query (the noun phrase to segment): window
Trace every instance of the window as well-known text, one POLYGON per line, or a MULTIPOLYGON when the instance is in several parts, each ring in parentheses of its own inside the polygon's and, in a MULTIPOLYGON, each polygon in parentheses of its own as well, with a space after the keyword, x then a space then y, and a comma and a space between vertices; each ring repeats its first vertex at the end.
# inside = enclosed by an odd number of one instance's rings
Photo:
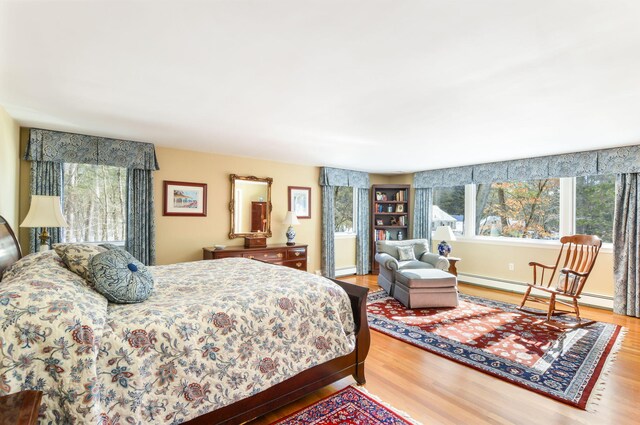
POLYGON ((559 208, 560 202, 559 179, 544 179, 525 182, 509 182, 477 185, 476 198, 476 234, 483 236, 498 236, 518 238, 543 239, 558 239, 560 231, 559 226, 559 208))
POLYGON ((454 186, 456 187, 436 188, 433 190, 432 229, 434 231, 439 225, 447 225, 451 227, 455 234, 462 235, 464 230, 465 200, 465 186, 454 186))
POLYGON ((615 198, 615 176, 611 175, 594 175, 596 176, 577 177, 575 180, 575 231, 579 234, 591 234, 598 235, 605 242, 611 243, 613 240, 613 221, 615 198))
POLYGON ((63 242, 99 242, 108 241, 113 242, 124 241, 125 237, 127 192, 126 187, 126 168, 82 164, 64 163, 63 204, 64 215, 70 226, 63 231, 63 242))
POLYGON ((355 233, 355 217, 354 188, 350 187, 336 187, 334 194, 335 218, 335 233, 355 233))

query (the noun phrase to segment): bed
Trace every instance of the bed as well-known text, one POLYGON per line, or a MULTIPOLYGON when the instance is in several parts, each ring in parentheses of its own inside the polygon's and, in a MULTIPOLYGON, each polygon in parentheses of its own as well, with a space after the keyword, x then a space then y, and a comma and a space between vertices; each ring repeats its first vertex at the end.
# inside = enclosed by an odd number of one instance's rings
POLYGON ((366 288, 283 267, 240 258, 202 261, 151 267, 155 283, 154 294, 140 304, 112 304, 86 284, 85 280, 67 269, 54 251, 21 256, 19 245, 7 222, 0 217, 0 334, 0 395, 31 389, 43 391, 42 423, 145 423, 234 424, 246 421, 279 407, 350 374, 358 383, 364 383, 364 363, 369 347, 369 331, 366 318, 366 288))

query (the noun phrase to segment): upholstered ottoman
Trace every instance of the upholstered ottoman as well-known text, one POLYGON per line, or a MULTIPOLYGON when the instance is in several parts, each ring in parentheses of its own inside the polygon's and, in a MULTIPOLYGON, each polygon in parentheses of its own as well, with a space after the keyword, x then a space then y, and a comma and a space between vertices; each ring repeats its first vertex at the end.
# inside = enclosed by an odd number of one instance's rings
POLYGON ((393 297, 408 308, 443 307, 454 307, 458 306, 457 278, 453 275, 438 269, 409 269, 396 271, 396 279, 393 297))

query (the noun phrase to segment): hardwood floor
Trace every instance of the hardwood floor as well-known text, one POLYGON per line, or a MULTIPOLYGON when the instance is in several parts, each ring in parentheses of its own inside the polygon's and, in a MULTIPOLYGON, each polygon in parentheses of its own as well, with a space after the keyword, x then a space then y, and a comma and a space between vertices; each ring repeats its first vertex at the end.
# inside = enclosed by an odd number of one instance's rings
MULTIPOLYGON (((609 311, 581 306, 582 317, 618 324, 626 328, 628 332, 616 359, 611 368, 595 412, 587 412, 558 402, 417 348, 372 330, 371 335, 371 349, 366 362, 367 390, 426 425, 445 424, 532 424, 558 425, 573 424, 623 425, 640 423, 639 395, 640 391, 640 319, 617 315, 609 311)), ((345 378, 281 409, 252 421, 252 425, 267 424, 296 411, 354 382, 352 378, 345 378)), ((522 295, 503 292, 460 283, 460 292, 518 304, 522 295)), ((376 276, 348 276, 339 279, 377 290, 376 276)))

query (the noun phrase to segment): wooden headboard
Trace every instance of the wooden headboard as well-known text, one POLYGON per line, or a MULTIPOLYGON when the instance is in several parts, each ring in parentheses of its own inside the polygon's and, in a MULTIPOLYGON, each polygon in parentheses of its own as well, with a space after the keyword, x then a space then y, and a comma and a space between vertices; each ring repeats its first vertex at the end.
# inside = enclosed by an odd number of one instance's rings
POLYGON ((0 280, 1 280, 4 270, 22 257, 21 250, 18 240, 17 240, 13 231, 7 221, 0 215, 0 280))

